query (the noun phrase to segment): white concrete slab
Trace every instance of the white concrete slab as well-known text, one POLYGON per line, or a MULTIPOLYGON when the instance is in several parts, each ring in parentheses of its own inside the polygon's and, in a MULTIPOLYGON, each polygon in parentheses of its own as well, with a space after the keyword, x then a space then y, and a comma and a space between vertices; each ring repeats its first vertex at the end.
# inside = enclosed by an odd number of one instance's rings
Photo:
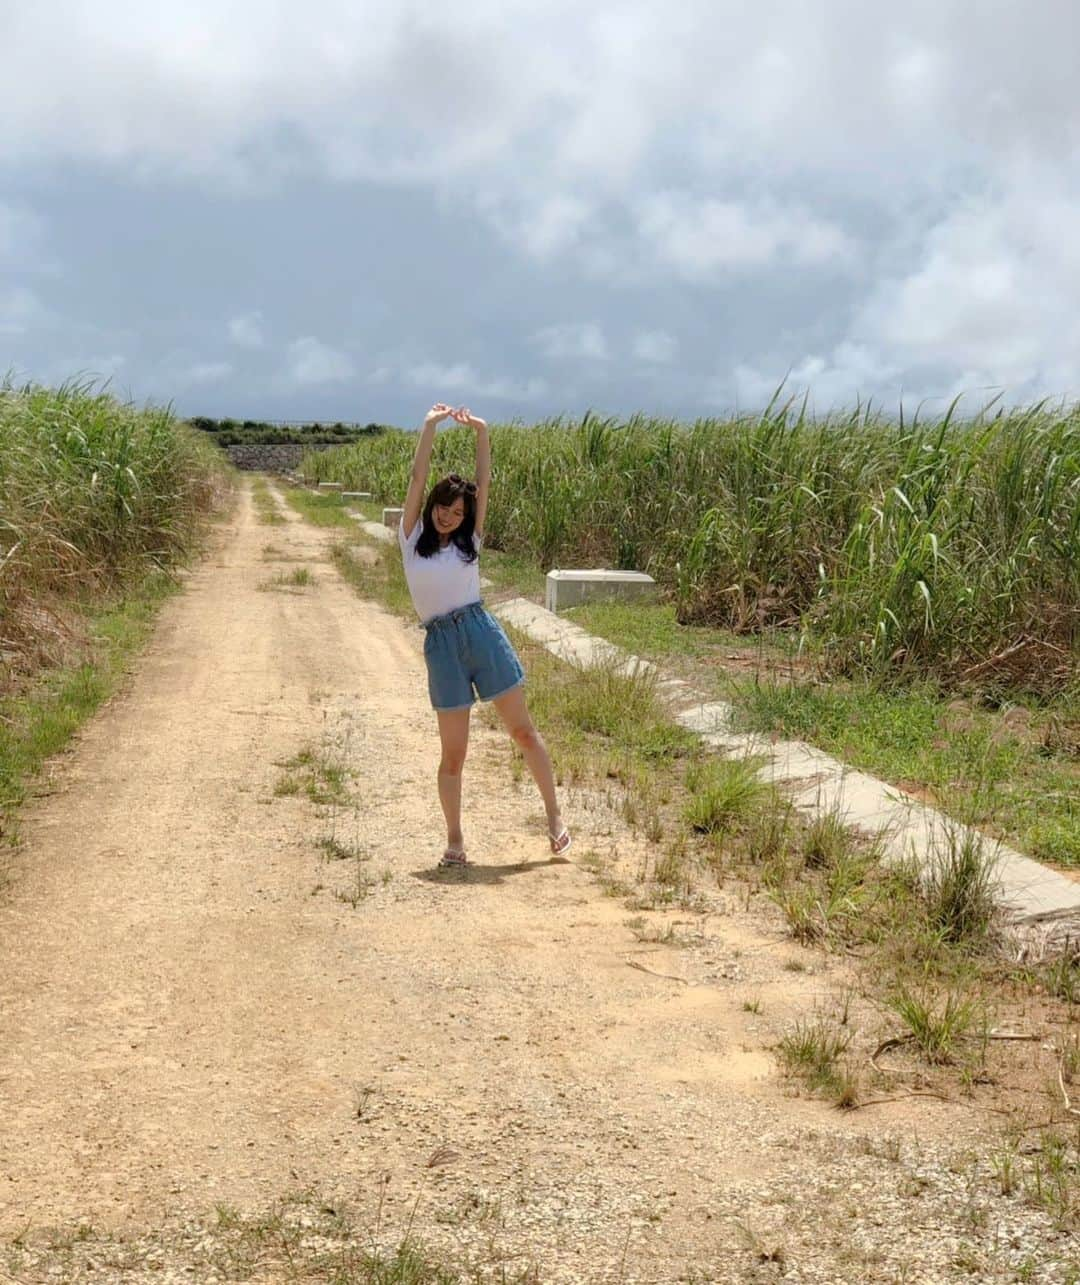
POLYGON ((343 492, 343 484, 339 482, 327 482, 321 481, 317 483, 317 490, 325 492, 343 492))
POLYGON ((1003 904, 1009 907, 1011 920, 1016 923, 1035 924, 1075 918, 1080 912, 1080 884, 1009 848, 999 847, 996 874, 1003 904))
POLYGON ((505 622, 520 629, 561 659, 582 668, 619 661, 625 654, 611 643, 594 637, 578 625, 558 617, 526 599, 514 599, 494 607, 492 612, 505 622))
POLYGON ((346 515, 358 523, 365 534, 379 542, 389 543, 396 541, 396 532, 384 526, 380 523, 368 520, 362 513, 346 509, 346 515))
POLYGON ((342 500, 367 501, 372 501, 372 493, 356 491, 342 491, 342 500))
POLYGON ((396 529, 403 515, 403 508, 387 507, 382 510, 382 518, 383 524, 389 528, 396 529))
POLYGON ((353 515, 360 523, 361 527, 366 534, 375 540, 386 543, 396 542, 396 532, 380 523, 367 520, 361 515, 353 515))
POLYGON ((689 701, 693 700, 697 694, 694 688, 687 681, 677 678, 660 678, 657 684, 658 690, 667 703, 684 705, 689 701))
POLYGON ((733 722, 733 707, 725 702, 708 702, 698 705, 689 706, 676 714, 676 721, 687 729, 704 735, 729 730, 733 722))
POLYGON ((545 605, 549 611, 558 611, 592 600, 628 599, 650 599, 656 597, 657 587, 653 578, 642 572, 601 569, 557 569, 548 572, 546 579, 545 605))

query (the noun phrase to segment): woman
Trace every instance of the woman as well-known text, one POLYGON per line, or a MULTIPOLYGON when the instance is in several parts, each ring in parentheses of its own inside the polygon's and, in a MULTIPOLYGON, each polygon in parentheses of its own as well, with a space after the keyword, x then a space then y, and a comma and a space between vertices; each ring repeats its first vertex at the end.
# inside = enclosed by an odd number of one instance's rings
POLYGON ((478 559, 486 513, 490 478, 490 444, 486 422, 464 408, 454 409, 439 402, 428 412, 416 447, 410 484, 398 533, 405 573, 413 603, 426 631, 424 650, 431 702, 437 714, 441 745, 437 788, 447 827, 447 843, 440 866, 468 866, 461 824, 461 777, 467 750, 471 709, 475 699, 491 700, 523 756, 544 800, 551 851, 560 856, 571 846, 571 837, 560 816, 550 756, 530 717, 522 689, 525 671, 501 627, 481 605, 478 559), (473 428, 477 435, 477 480, 474 484, 452 474, 434 485, 421 512, 437 425, 448 417, 473 428))

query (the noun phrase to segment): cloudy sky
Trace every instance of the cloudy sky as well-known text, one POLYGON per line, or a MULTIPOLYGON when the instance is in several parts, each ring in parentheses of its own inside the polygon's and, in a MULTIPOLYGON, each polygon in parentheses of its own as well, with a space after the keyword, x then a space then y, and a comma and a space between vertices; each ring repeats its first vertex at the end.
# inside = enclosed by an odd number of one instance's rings
POLYGON ((448 0, 438 6, 409 0, 49 0, 0 0, 0 373, 47 382, 93 371, 136 400, 171 400, 182 413, 413 423, 437 397, 504 419, 596 409, 696 415, 759 407, 784 378, 823 411, 872 397, 891 407, 908 398, 1077 397, 1080 382, 1080 8, 1074 0, 741 0, 448 0))

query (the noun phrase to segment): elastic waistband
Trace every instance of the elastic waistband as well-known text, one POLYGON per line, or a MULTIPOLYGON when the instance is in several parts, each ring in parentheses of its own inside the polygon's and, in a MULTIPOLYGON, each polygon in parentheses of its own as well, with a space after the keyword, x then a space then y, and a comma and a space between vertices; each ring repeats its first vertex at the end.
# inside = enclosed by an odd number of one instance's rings
POLYGON ((429 632, 435 629, 445 627, 456 623, 472 613, 483 609, 483 602, 479 600, 449 612, 433 617, 421 623, 421 628, 429 632))

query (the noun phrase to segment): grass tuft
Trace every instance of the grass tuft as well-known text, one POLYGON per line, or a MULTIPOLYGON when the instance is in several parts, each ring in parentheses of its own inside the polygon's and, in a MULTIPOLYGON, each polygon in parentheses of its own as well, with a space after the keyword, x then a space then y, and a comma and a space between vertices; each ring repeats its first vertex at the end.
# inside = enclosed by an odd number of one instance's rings
POLYGON ((994 858, 987 853, 985 843, 979 835, 969 828, 947 823, 935 838, 925 869, 923 889, 929 923, 943 940, 952 944, 984 943, 997 915, 994 893, 994 858))
POLYGON ((811 1091, 831 1098, 838 1107, 849 1108, 857 1103, 858 1093, 857 1080, 841 1061, 851 1042, 852 1034, 822 1014, 818 1014, 814 1018, 800 1021, 780 1041, 776 1048, 777 1055, 785 1072, 803 1080, 811 1091))
POLYGON ((305 567, 300 567, 288 572, 282 572, 266 581, 260 583, 257 587, 260 591, 273 591, 278 590, 291 591, 305 588, 315 583, 314 577, 309 569, 305 567))
POLYGON ((969 1034, 977 1019, 980 1010, 975 1000, 952 992, 946 994, 944 1000, 903 989, 888 1000, 888 1006, 901 1019, 909 1035, 928 1062, 935 1065, 947 1065, 954 1061, 957 1043, 969 1034))
POLYGON ((348 783, 350 772, 343 758, 329 751, 307 746, 289 759, 275 764, 284 771, 273 789, 276 797, 284 797, 303 794, 313 803, 323 805, 344 803, 348 798, 348 783))
POLYGON ((696 832, 714 835, 745 825, 762 807, 771 794, 769 786, 760 780, 757 774, 760 764, 758 760, 709 758, 693 765, 687 774, 686 783, 691 795, 685 810, 685 820, 696 832))

